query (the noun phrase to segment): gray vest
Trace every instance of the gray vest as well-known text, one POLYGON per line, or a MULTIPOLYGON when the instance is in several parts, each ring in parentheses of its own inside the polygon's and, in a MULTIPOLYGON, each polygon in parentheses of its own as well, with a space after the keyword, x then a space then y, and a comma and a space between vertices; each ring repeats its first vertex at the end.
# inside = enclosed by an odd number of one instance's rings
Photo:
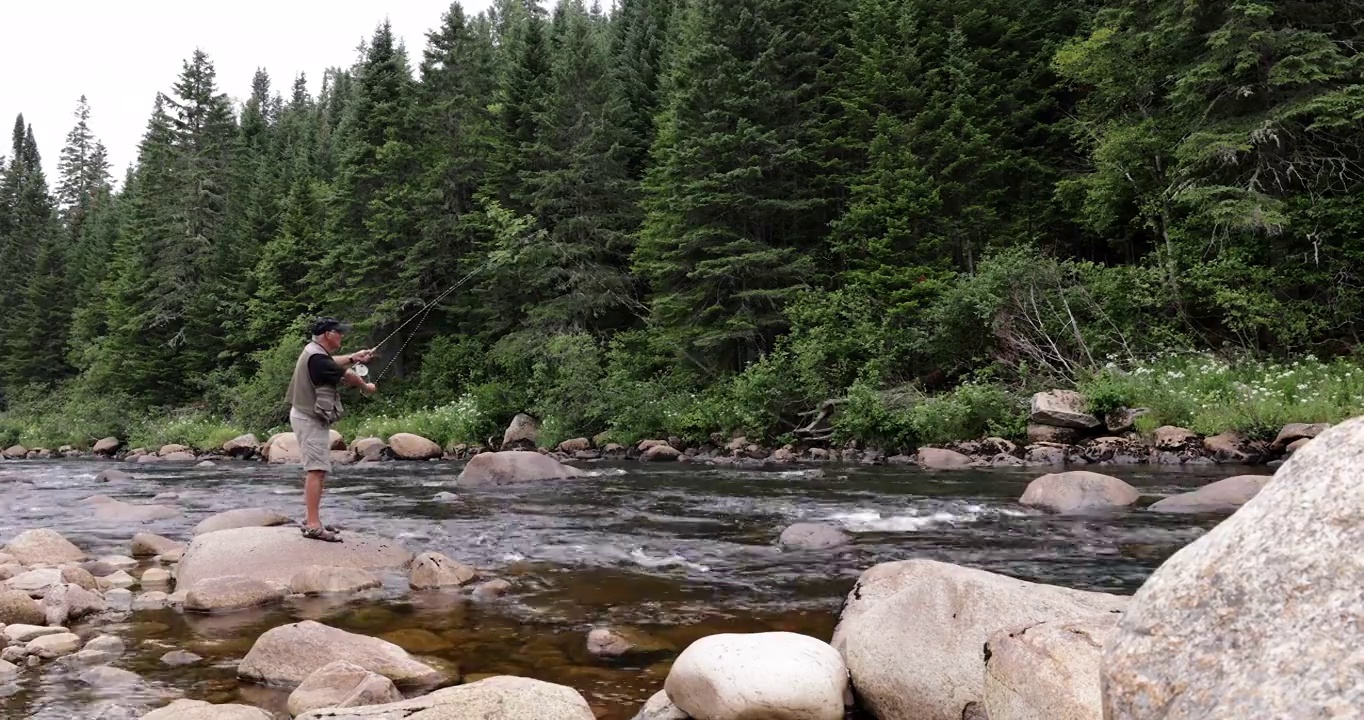
POLYGON ((338 386, 325 385, 317 386, 312 381, 308 366, 309 359, 315 355, 330 355, 327 351, 315 342, 309 342, 304 348, 297 361, 286 398, 294 408, 303 413, 314 417, 326 424, 333 424, 341 417, 343 409, 338 386))

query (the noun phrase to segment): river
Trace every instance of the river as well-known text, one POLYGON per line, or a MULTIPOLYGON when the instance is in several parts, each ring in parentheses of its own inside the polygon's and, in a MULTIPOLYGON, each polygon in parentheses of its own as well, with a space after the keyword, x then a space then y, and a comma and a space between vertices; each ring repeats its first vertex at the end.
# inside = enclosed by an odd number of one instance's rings
MULTIPOLYGON (((842 601, 861 571, 878 562, 924 556, 1067 587, 1131 594, 1167 556, 1215 525, 1221 517, 1162 515, 1136 510, 1103 517, 1055 517, 1027 510, 1015 502, 1040 469, 930 472, 904 467, 827 465, 748 470, 690 465, 592 464, 594 476, 580 481, 463 491, 455 487, 459 463, 389 463, 339 468, 324 498, 324 519, 345 529, 398 538, 416 553, 432 549, 514 583, 506 597, 477 603, 465 592, 411 593, 403 575, 387 576, 383 589, 344 599, 296 599, 269 609, 211 616, 165 611, 127 613, 72 629, 89 636, 103 632, 123 636, 129 650, 114 665, 140 674, 144 684, 91 689, 58 663, 23 671, 18 682, 0 686, 0 718, 121 720, 135 717, 176 697, 254 704, 283 714, 287 693, 237 682, 234 669, 256 637, 271 627, 310 618, 355 632, 400 639, 415 654, 456 663, 464 675, 517 674, 569 685, 583 693, 603 720, 626 720, 663 682, 671 658, 692 639, 717 632, 787 630, 829 639, 842 601), (597 625, 626 625, 652 634, 664 649, 629 662, 597 660, 586 652, 585 635, 597 625), (802 519, 831 522, 855 534, 851 546, 835 550, 781 552, 774 541, 785 526, 802 519), (184 649, 205 658, 199 665, 174 668, 160 663, 167 650, 184 649)), ((212 467, 116 464, 134 475, 132 482, 94 483, 93 476, 108 462, 57 460, 0 463, 0 543, 29 528, 51 527, 92 555, 128 555, 131 535, 144 530, 187 542, 199 520, 230 508, 265 507, 301 517, 301 485, 297 468, 231 461, 212 467), (140 504, 168 492, 177 497, 157 501, 183 510, 176 518, 135 525, 95 521, 81 500, 97 493, 140 504)), ((1264 470, 1221 468, 1191 470, 1132 466, 1095 469, 1121 477, 1149 494, 1189 491, 1220 477, 1264 470)))

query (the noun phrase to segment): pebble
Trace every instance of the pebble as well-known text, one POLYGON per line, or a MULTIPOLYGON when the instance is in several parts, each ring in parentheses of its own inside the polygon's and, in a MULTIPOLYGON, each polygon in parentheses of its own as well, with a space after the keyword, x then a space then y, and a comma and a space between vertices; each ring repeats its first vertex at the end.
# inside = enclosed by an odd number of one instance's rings
POLYGON ((163 664, 174 667, 191 665, 196 664, 203 660, 201 656, 182 650, 175 650, 165 654, 159 659, 163 664))

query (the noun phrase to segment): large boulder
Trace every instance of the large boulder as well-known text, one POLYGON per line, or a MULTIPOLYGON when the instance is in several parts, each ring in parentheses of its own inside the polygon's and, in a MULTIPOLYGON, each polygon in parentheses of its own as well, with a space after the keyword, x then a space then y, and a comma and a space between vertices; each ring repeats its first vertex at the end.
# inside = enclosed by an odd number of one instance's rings
POLYGON ((1354 716, 1364 704, 1364 669, 1360 649, 1361 587, 1364 583, 1364 524, 1361 519, 1364 497, 1359 468, 1364 466, 1364 418, 1354 418, 1324 432, 1286 462, 1256 496, 1216 527, 1166 560, 1136 592, 1112 642, 1105 646, 1103 677, 1105 717, 1111 720, 1278 718, 1287 720, 1354 716))
POLYGON ((1148 510, 1170 513, 1199 513, 1232 512, 1257 495, 1273 476, 1253 475, 1240 475, 1217 481, 1192 492, 1167 497, 1151 505, 1148 510))
POLYGON ((245 576, 232 575, 228 576, 202 578, 191 584, 182 583, 181 587, 189 587, 184 604, 185 610, 200 612, 227 612, 258 607, 282 600, 287 596, 288 590, 285 586, 245 576))
POLYGON ((238 666, 238 676, 244 679, 271 685, 296 687, 320 668, 339 660, 344 660, 388 678, 400 687, 428 687, 437 685, 445 679, 440 671, 415 660, 397 645, 380 639, 351 633, 312 621, 304 621, 274 628, 261 635, 238 666))
POLYGON ((139 720, 273 720, 273 714, 259 708, 237 704, 211 704, 204 701, 185 699, 179 699, 162 708, 143 715, 139 720))
POLYGON ((838 652, 823 641, 787 631, 750 634, 721 634, 705 637, 689 645, 674 662, 665 681, 665 690, 675 707, 693 717, 709 720, 843 720, 846 702, 851 700, 848 684, 848 673, 838 652))
POLYGON ((474 580, 478 574, 473 568, 453 560, 439 553, 427 552, 416 557, 412 562, 409 579, 410 587, 420 590, 462 586, 474 580))
POLYGON ((389 438, 389 446, 394 456, 400 460, 419 461, 441 458, 443 452, 438 444, 424 437, 409 433, 398 433, 389 438))
POLYGON ((94 454, 104 456, 110 456, 117 452, 122 446, 122 442, 116 437, 106 437, 96 442, 92 450, 94 454))
POLYGON ((920 466, 926 469, 937 470, 945 470, 966 468, 972 466, 972 460, 967 456, 954 451, 945 449, 924 447, 919 449, 917 453, 917 461, 920 466))
POLYGON ((788 549, 802 549, 815 550, 828 549, 848 544, 850 540, 849 535, 840 528, 824 523, 796 523, 786 528, 781 534, 778 541, 781 547, 788 549))
POLYGON ((297 720, 474 720, 595 720, 595 715, 586 700, 574 689, 534 679, 510 676, 497 676, 471 683, 442 689, 424 696, 389 704, 338 710, 321 709, 299 715, 297 720))
POLYGON ((1029 422, 1037 424, 1088 431, 1099 428, 1102 424, 1100 420, 1088 412, 1088 400, 1078 392, 1066 390, 1051 390, 1053 391, 1036 393, 1032 398, 1029 422))
POLYGON ((513 419, 504 433, 503 441, 499 449, 504 450, 536 450, 540 427, 539 422, 530 416, 519 412, 513 419))
POLYGON ((31 625, 42 625, 45 621, 45 613, 41 605, 30 597, 28 592, 20 590, 6 590, 0 589, 0 627, 16 624, 31 625))
POLYGON ((1138 501, 1139 493, 1135 488, 1118 478, 1087 471, 1069 471, 1045 475, 1034 480, 1028 485, 1019 502, 1024 506, 1040 508, 1054 513, 1067 513, 1103 510, 1129 506, 1138 501))
POLYGON ((260 443, 256 435, 252 434, 245 434, 232 439, 225 442, 222 447, 223 452, 231 457, 249 458, 255 455, 259 451, 260 443))
POLYGON ((262 508, 239 508, 219 513, 203 520, 195 528, 193 532, 195 536, 218 531, 248 527, 270 527, 289 524, 293 521, 288 517, 273 510, 262 508))
POLYGON ((352 567, 371 570, 407 567, 413 555, 395 540, 343 531, 341 543, 322 542, 304 537, 296 526, 238 528, 199 535, 189 546, 180 562, 177 577, 179 586, 188 588, 205 578, 239 575, 283 585, 288 584, 299 568, 310 565, 352 567))
POLYGON ((1271 449, 1281 451, 1287 448, 1290 444, 1303 439, 1311 439, 1316 437, 1332 426, 1322 423, 1315 424, 1293 423, 1283 427, 1271 445, 1271 449))
POLYGON ((1049 621, 1001 631, 992 637, 985 647, 984 704, 987 716, 993 720, 1021 720, 1027 718, 1054 720, 1103 720, 1100 680, 1101 651, 1104 643, 1114 633, 1120 613, 1111 612, 1071 620, 1049 621))
POLYGON ((404 699, 392 681, 386 677, 345 660, 338 660, 320 668, 307 677, 290 695, 287 702, 287 708, 290 715, 295 716, 320 708, 347 708, 399 702, 404 699))
POLYGON ((69 562, 77 562, 85 559, 85 553, 57 532, 46 527, 22 532, 10 540, 4 547, 4 551, 20 563, 26 565, 44 564, 53 565, 69 562))
POLYGON ((583 473, 578 469, 561 463, 551 457, 530 451, 483 452, 470 459, 457 479, 457 485, 463 487, 492 486, 580 477, 583 473))
POLYGON ((1122 609, 1127 598, 1033 583, 985 571, 922 559, 879 564, 864 571, 848 596, 831 644, 842 653, 858 696, 878 720, 960 720, 969 703, 983 703, 983 649, 987 640, 1000 630, 1051 620, 1073 619, 1122 609))

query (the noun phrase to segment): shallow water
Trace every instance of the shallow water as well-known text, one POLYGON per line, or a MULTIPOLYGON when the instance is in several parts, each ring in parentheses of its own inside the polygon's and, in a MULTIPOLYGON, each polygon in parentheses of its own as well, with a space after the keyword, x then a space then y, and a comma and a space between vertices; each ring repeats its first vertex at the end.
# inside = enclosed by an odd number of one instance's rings
MULTIPOLYGON (((1136 509, 1102 517, 1051 517, 1016 504, 1026 484, 1044 470, 991 470, 936 473, 910 468, 833 466, 746 470, 688 465, 593 464, 594 477, 575 482, 463 491, 455 487, 459 463, 384 464, 338 468, 324 497, 324 520, 347 529, 398 538, 414 552, 434 550, 511 581, 515 588, 506 598, 476 603, 465 593, 411 593, 402 575, 387 577, 384 588, 343 600, 299 599, 270 609, 214 616, 183 615, 175 611, 130 613, 72 629, 90 637, 104 631, 125 637, 129 651, 113 665, 141 674, 143 686, 92 689, 58 664, 23 671, 20 682, 0 691, 0 718, 133 718, 176 697, 255 704, 282 713, 287 693, 236 682, 235 666, 259 634, 274 626, 309 618, 370 635, 389 635, 418 655, 457 666, 464 675, 518 674, 569 685, 583 693, 603 720, 625 720, 662 684, 671 659, 692 640, 715 632, 789 630, 829 639, 841 602, 861 571, 878 562, 926 556, 1032 580, 1077 588, 1129 594, 1169 555, 1213 526, 1220 517, 1160 516, 1136 509), (601 623, 641 627, 670 648, 628 663, 597 660, 585 652, 586 633, 601 623), (774 543, 784 526, 803 519, 831 522, 854 534, 854 544, 837 550, 783 552, 774 543), (160 663, 161 655, 179 648, 204 657, 198 666, 171 668, 160 663)), ((116 464, 134 475, 132 482, 94 483, 92 477, 110 464, 87 460, 0 463, 0 542, 29 527, 55 528, 92 556, 129 553, 131 535, 142 530, 188 541, 197 522, 226 509, 263 506, 301 517, 301 485, 297 468, 236 461, 210 468, 116 464), (179 497, 158 502, 184 510, 179 517, 142 524, 96 521, 80 500, 98 494, 143 504, 165 492, 179 497)), ((1154 495, 1190 490, 1221 477, 1256 470, 1219 468, 1187 471, 1141 467, 1100 468, 1154 495)))

